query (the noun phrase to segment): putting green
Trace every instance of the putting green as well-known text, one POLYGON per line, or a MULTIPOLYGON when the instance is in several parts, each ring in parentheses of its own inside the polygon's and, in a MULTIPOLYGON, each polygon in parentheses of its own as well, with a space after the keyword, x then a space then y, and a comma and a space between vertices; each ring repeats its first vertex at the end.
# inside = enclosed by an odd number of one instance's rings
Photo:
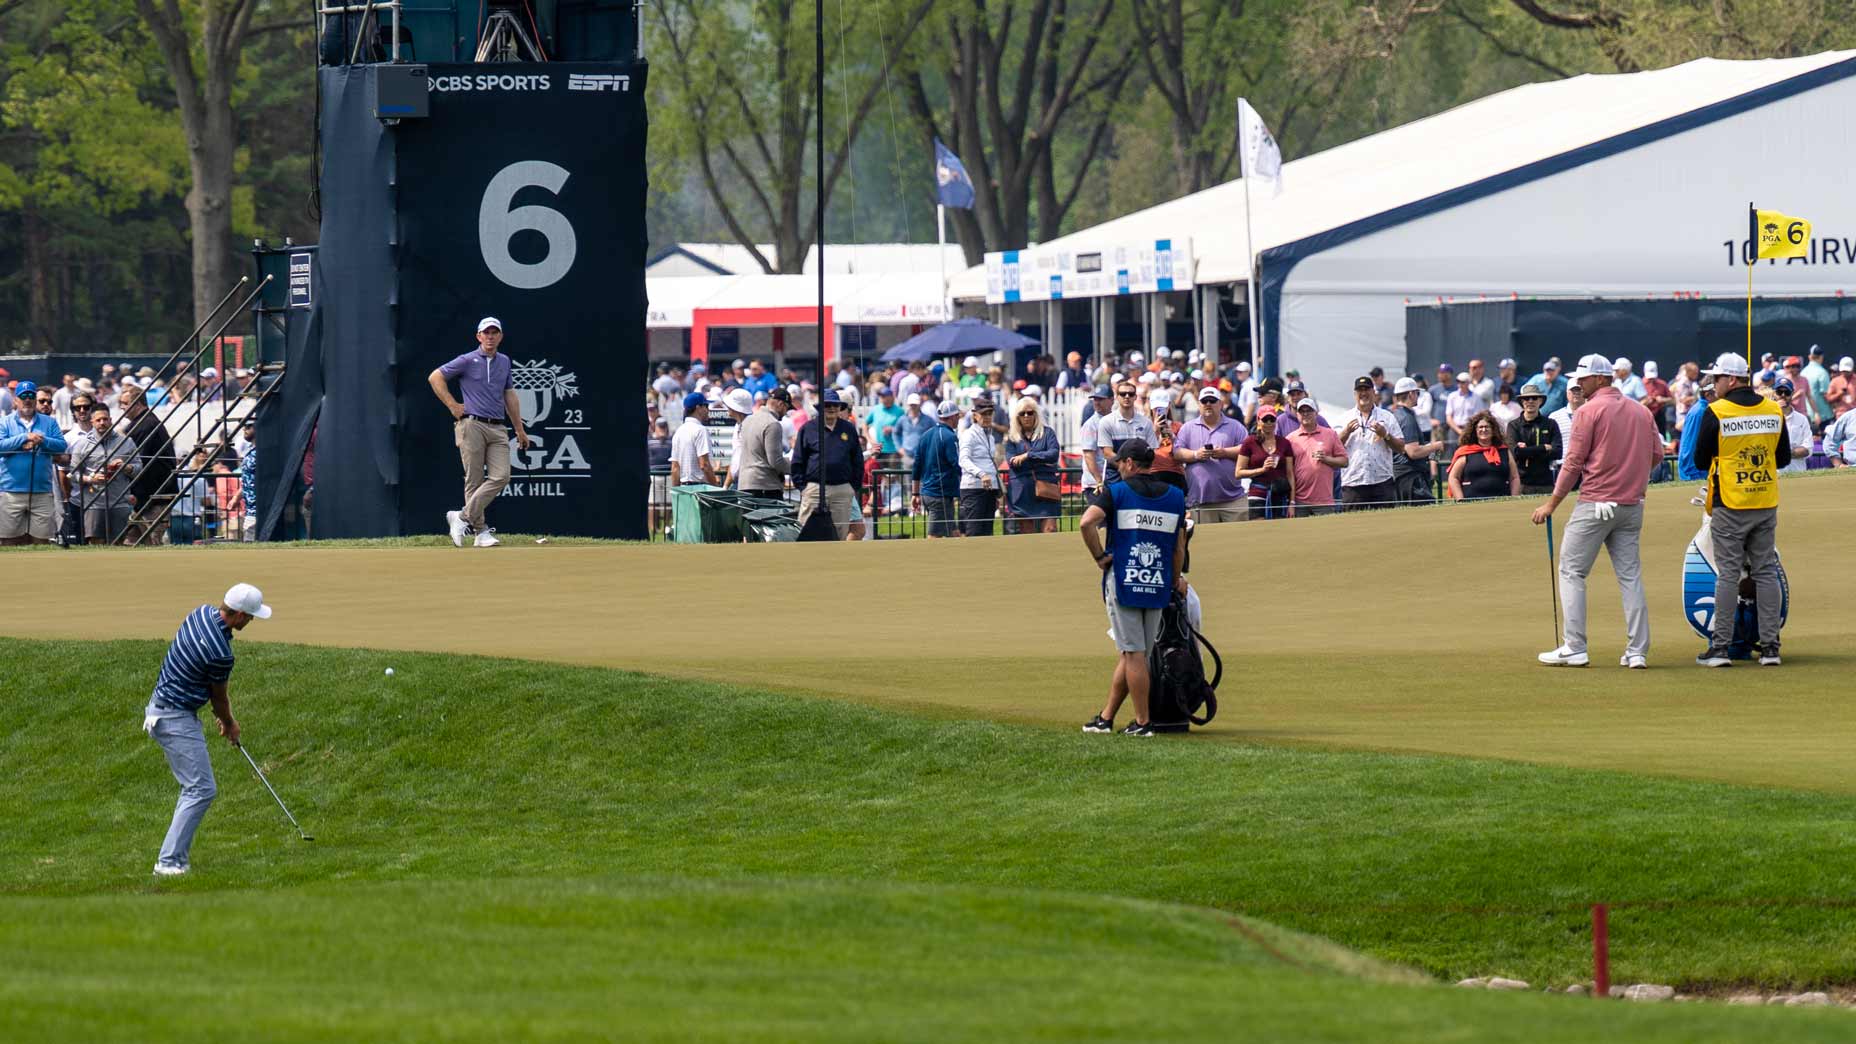
MULTIPOLYGON (((1523 501, 1206 528, 1195 541, 1193 580, 1204 601, 1207 633, 1225 655, 1224 712, 1209 734, 1283 743, 1438 752, 1846 792, 1856 791, 1856 707, 1846 697, 1855 657, 1842 609, 1849 587, 1830 580, 1845 554, 1856 476, 1843 473, 1787 480, 1779 529, 1794 598, 1781 670, 1702 671, 1689 663, 1700 645, 1679 614, 1680 558, 1700 519, 1687 484, 1652 491, 1642 540, 1654 636, 1649 673, 1616 668, 1624 633, 1614 585, 1603 559, 1591 578, 1592 670, 1539 668, 1532 658, 1553 641, 1546 546, 1523 501)), ((1092 568, 1073 533, 957 542, 752 546, 546 546, 509 544, 497 549, 282 548, 105 550, 21 555, 23 575, 37 592, 102 591, 76 612, 15 616, 3 629, 24 637, 168 637, 186 610, 240 580, 260 585, 279 614, 246 630, 244 639, 425 650, 628 667, 673 676, 726 680, 962 715, 1075 727, 1100 703, 1112 657, 1092 568)))

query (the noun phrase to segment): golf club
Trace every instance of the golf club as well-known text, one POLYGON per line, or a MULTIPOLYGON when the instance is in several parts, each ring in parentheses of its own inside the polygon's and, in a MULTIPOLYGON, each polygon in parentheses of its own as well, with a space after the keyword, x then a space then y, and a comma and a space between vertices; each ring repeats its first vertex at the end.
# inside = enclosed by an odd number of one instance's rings
POLYGON ((298 830, 301 840, 307 842, 313 841, 314 837, 305 833, 289 810, 246 749, 240 744, 234 744, 241 752, 261 782, 277 803, 291 823, 298 830))
POLYGON ((1552 600, 1556 650, 1563 645, 1561 626, 1561 617, 1557 587, 1557 565, 1553 533, 1553 519, 1550 514, 1546 520, 1546 536, 1550 567, 1549 580, 1552 600))

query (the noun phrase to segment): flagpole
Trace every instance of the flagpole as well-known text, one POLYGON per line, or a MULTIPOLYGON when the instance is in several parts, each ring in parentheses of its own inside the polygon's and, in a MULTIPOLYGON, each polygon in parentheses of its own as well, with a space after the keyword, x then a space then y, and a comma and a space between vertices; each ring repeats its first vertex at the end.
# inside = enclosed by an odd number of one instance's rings
POLYGON ((1752 364, 1751 356, 1753 316, 1753 270, 1758 258, 1757 218, 1754 205, 1750 200, 1748 205, 1749 225, 1748 251, 1753 257, 1749 260, 1743 255, 1747 269, 1746 345, 1746 358, 1750 372, 1752 364))
POLYGON ((943 321, 951 321, 953 317, 951 313, 951 303, 949 299, 945 260, 945 205, 937 202, 937 252, 940 268, 940 294, 943 305, 943 321))
MULTIPOLYGON (((1264 360, 1262 353, 1262 343, 1258 338, 1263 328, 1257 320, 1257 247, 1251 244, 1251 171, 1240 171, 1244 177, 1244 292, 1247 299, 1247 311, 1251 317, 1251 376, 1262 379, 1264 360)), ((1238 149, 1244 149, 1241 114, 1238 149)))

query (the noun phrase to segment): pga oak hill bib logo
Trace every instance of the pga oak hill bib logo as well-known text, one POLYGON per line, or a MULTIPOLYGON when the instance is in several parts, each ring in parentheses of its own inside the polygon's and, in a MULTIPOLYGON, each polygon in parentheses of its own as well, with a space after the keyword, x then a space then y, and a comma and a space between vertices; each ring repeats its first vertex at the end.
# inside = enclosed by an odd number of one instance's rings
POLYGON ((580 434, 589 431, 583 410, 566 405, 581 394, 576 374, 557 364, 550 365, 546 358, 513 365, 511 379, 531 448, 524 452, 512 440, 511 455, 513 470, 529 473, 520 481, 512 481, 504 490, 502 496, 566 496, 563 479, 589 479, 592 468, 579 445, 580 434))
POLYGON ((1162 567, 1163 553, 1158 544, 1143 541, 1130 547, 1129 560, 1123 578, 1124 583, 1152 586, 1159 586, 1165 582, 1165 575, 1162 567))

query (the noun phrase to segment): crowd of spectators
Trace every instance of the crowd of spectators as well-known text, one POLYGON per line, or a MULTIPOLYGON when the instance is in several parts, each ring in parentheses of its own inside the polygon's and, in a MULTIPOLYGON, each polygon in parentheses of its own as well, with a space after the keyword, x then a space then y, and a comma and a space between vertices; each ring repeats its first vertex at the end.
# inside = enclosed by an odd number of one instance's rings
MULTIPOLYGON (((248 539, 254 529, 257 452, 250 418, 233 429, 217 423, 242 400, 259 395, 258 372, 240 367, 223 375, 211 365, 196 372, 182 361, 170 380, 150 366, 104 364, 95 376, 63 373, 57 386, 19 380, 0 367, 0 417, 10 417, 15 428, 27 410, 59 432, 57 438, 0 437, 0 494, 22 494, 35 512, 44 498, 44 521, 24 525, 18 533, 0 526, 0 538, 9 543, 189 543, 209 539, 248 539), (179 428, 197 412, 214 420, 205 443, 182 450, 169 427, 179 428)), ((306 475, 313 466, 313 455, 305 463, 306 475)))
MULTIPOLYGON (((1104 461, 1130 437, 1155 447, 1154 475, 1183 489, 1199 523, 1270 519, 1425 503, 1440 497, 1467 500, 1550 491, 1582 397, 1556 357, 1525 377, 1510 358, 1491 369, 1480 359, 1392 379, 1377 367, 1353 381, 1353 402, 1322 408, 1295 371, 1260 378, 1246 360, 1213 368, 1195 351, 1160 349, 1150 358, 1137 350, 1091 364, 1072 351, 1062 365, 1039 355, 1017 376, 978 359, 838 366, 822 386, 788 368, 775 375, 762 360, 742 358, 718 367, 658 365, 647 392, 652 464, 667 464, 679 426, 691 433, 723 415, 753 434, 754 488, 765 495, 777 492, 774 438, 788 463, 796 440, 829 391, 836 414, 860 443, 861 480, 853 485, 858 513, 921 515, 930 535, 1042 532, 1055 528, 1066 479, 1086 494, 1109 478, 1104 461), (1057 436, 1053 409, 1077 410, 1066 445, 1057 436), (686 402, 702 405, 702 419, 685 417, 686 402)), ((1829 367, 1819 346, 1800 356, 1765 356, 1753 377, 1756 391, 1783 404, 1796 443, 1820 448, 1832 466, 1856 466, 1856 361, 1846 357, 1829 367)), ((1657 361, 1615 363, 1612 386, 1649 409, 1673 459, 1689 416, 1710 394, 1697 362, 1683 362, 1665 379, 1657 361)), ((742 485, 732 466, 712 475, 717 484, 742 485)), ((1676 477, 1666 464, 1656 480, 1676 477)))

